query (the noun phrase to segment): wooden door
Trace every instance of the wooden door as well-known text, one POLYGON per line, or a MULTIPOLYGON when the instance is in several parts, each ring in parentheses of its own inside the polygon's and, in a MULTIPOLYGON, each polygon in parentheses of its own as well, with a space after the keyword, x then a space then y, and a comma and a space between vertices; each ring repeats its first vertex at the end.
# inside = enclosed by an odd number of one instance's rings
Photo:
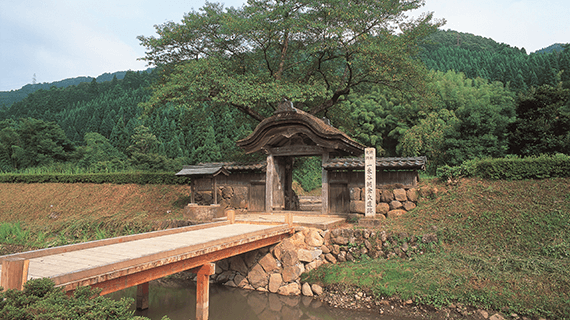
POLYGON ((266 186, 265 181, 252 181, 251 183, 249 195, 249 205, 248 212, 263 212, 265 209, 266 186))
POLYGON ((329 209, 330 214, 340 214, 349 212, 350 200, 350 196, 348 188, 348 184, 343 182, 333 182, 329 184, 329 209))

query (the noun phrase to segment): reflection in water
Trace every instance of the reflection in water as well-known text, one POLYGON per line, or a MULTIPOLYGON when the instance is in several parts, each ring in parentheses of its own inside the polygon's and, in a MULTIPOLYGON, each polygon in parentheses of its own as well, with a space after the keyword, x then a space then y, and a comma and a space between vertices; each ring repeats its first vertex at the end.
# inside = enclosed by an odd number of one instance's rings
MULTIPOLYGON (((404 320, 404 318, 398 318, 390 316, 382 316, 372 313, 343 310, 332 308, 316 299, 310 297, 292 296, 282 296, 275 294, 246 290, 211 284, 210 289, 210 301, 209 318, 213 320, 237 319, 266 320, 280 319, 289 320, 322 319, 327 320, 348 319, 361 320, 384 319, 404 320)), ((150 282, 149 309, 144 311, 136 311, 136 315, 144 316, 154 320, 160 320, 165 314, 172 320, 182 320, 195 319, 196 289, 195 283, 189 282, 182 285, 162 285, 156 282, 150 282)), ((136 288, 130 288, 108 296, 114 299, 119 299, 124 296, 134 298, 136 294, 136 288)))

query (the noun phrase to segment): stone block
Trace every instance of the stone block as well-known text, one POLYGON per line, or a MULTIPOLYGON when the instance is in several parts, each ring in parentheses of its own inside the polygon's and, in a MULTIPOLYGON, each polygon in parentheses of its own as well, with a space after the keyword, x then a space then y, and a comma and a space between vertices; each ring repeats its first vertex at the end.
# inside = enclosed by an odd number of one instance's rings
POLYGON ((365 214, 365 201, 350 201, 350 212, 359 213, 365 214))
POLYGON ((283 280, 285 283, 294 281, 298 280, 300 275, 305 271, 304 265, 302 263, 298 263, 298 264, 292 266, 288 266, 284 268, 282 274, 283 280))
POLYGON ((316 284, 312 284, 311 287, 312 290, 315 295, 321 295, 323 293, 323 289, 320 285, 316 284))
POLYGON ((308 246, 315 247, 319 247, 323 245, 324 241, 323 237, 321 235, 317 229, 311 228, 307 234, 305 238, 305 242, 308 246))
POLYGON ((268 275, 259 264, 258 264, 253 267, 249 273, 248 272, 247 278, 251 286, 255 288, 257 288, 264 287, 268 285, 269 279, 268 275))
POLYGON ((241 256, 235 256, 230 258, 229 257, 230 269, 230 270, 239 272, 240 273, 244 275, 248 274, 248 269, 244 261, 241 256))
POLYGON ((394 200, 389 203, 390 210, 394 210, 401 209, 403 208, 403 204, 400 201, 394 200))
POLYGON ((277 293, 281 295, 299 295, 301 292, 299 286, 299 284, 295 283, 290 283, 289 285, 283 286, 279 288, 277 293))
POLYGON ((281 256, 281 261, 284 267, 294 266, 295 265, 299 263, 299 260, 297 251, 293 249, 294 250, 288 250, 284 252, 281 256))
POLYGON ((322 260, 315 260, 305 265, 305 271, 307 272, 319 267, 320 266, 324 263, 326 263, 322 260))
POLYGON ((277 261, 271 253, 267 253, 264 257, 260 259, 259 263, 267 273, 270 273, 277 272, 281 269, 277 261))
POLYGON ((378 203, 376 207, 376 213, 379 214, 385 215, 390 209, 390 207, 388 203, 386 203, 380 202, 382 203, 378 203))
POLYGON ((237 287, 243 288, 244 287, 247 285, 249 285, 247 278, 240 274, 236 274, 233 280, 237 287))
POLYGON ((406 213, 406 211, 401 209, 396 209, 398 210, 392 210, 387 213, 387 218, 395 218, 400 216, 406 213))
POLYGON ((233 189, 233 195, 231 198, 230 202, 230 206, 237 209, 238 208, 247 208, 248 198, 248 188, 244 186, 234 186, 233 189))
POLYGON ((305 282, 306 283, 303 283, 301 291, 304 296, 312 296, 314 295, 311 288, 310 284, 305 282))
POLYGON ((269 278, 268 290, 273 293, 275 293, 278 291, 282 284, 283 283, 281 274, 277 273, 273 273, 275 274, 271 274, 269 278))
POLYGON ((354 187, 349 189, 350 195, 350 200, 353 201, 360 201, 361 199, 361 189, 356 187, 354 187))
POLYGON ((408 211, 412 210, 416 208, 416 204, 415 203, 410 201, 407 201, 403 203, 403 206, 404 210, 408 211))
POLYGON ((396 189, 393 191, 394 195, 394 199, 397 201, 403 202, 408 200, 407 197, 406 190, 401 188, 400 189, 396 189))
POLYGON ((196 204, 197 203, 201 205, 208 205, 212 203, 213 202, 213 198, 212 191, 197 191, 195 197, 196 204))
POLYGON ((298 250, 298 257, 300 261, 305 262, 311 262, 318 258, 322 253, 322 250, 311 250, 302 249, 298 250))
POLYGON ((389 203, 390 201, 394 200, 394 195, 392 191, 387 189, 382 189, 381 196, 381 202, 389 203))
POLYGON ((221 188, 220 193, 221 199, 230 199, 234 195, 233 188, 230 186, 225 186, 221 188))
POLYGON ((417 202, 418 200, 418 192, 416 188, 412 188, 406 191, 406 192, 408 200, 413 202, 417 202))
POLYGON ((248 268, 250 268, 256 263, 257 253, 259 253, 255 250, 251 251, 250 251, 242 255, 244 262, 248 268))

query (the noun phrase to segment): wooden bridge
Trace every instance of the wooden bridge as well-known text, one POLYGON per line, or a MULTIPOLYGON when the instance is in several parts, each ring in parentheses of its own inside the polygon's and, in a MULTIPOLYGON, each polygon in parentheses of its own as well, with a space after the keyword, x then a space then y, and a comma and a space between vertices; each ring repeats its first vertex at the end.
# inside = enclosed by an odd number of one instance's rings
POLYGON ((209 276, 215 273, 215 266, 213 262, 280 242, 294 232, 291 216, 286 216, 286 223, 276 225, 245 223, 235 223, 235 218, 230 215, 226 221, 158 231, 33 251, 9 255, 0 257, 1 268, 0 285, 6 289, 22 289, 24 282, 31 279, 47 277, 69 294, 79 287, 88 285, 95 288, 101 288, 103 295, 137 285, 137 309, 148 309, 148 282, 153 280, 183 271, 189 270, 197 274, 197 319, 208 319, 209 283, 209 276))

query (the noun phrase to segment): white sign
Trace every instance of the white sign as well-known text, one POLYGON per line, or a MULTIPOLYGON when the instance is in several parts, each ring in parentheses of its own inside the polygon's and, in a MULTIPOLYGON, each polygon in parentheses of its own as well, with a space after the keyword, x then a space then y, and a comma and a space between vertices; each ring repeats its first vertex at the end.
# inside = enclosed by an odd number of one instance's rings
POLYGON ((365 217, 374 217, 376 212, 376 148, 366 148, 365 151, 365 217))

